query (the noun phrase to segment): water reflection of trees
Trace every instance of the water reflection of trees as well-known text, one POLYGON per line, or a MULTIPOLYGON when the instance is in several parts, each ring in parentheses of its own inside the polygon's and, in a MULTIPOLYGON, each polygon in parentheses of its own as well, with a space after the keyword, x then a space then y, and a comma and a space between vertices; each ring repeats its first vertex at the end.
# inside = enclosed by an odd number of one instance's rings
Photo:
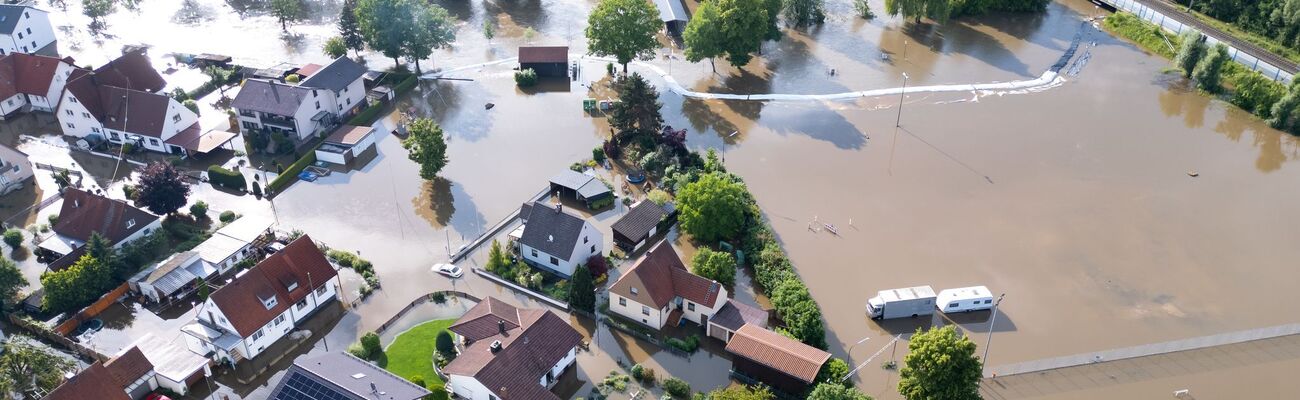
MULTIPOLYGON (((502 13, 506 14, 516 26, 541 30, 541 25, 546 22, 548 15, 540 0, 511 0, 509 1, 485 2, 484 6, 486 14, 494 17, 502 13)), ((459 0, 441 0, 436 3, 467 3, 459 0)), ((468 15, 459 19, 468 19, 468 15)))
POLYGON ((214 10, 210 7, 195 0, 183 0, 179 8, 172 18, 172 21, 178 24, 189 25, 194 25, 203 22, 214 20, 214 10))
POLYGON ((1180 75, 1166 74, 1156 78, 1156 84, 1167 86, 1165 90, 1160 92, 1158 96, 1161 109, 1166 116, 1182 115, 1184 124, 1187 128, 1199 128, 1204 126, 1205 113, 1210 103, 1210 98, 1201 94, 1193 89, 1189 80, 1183 79, 1180 75))
POLYGON ((455 199, 452 193, 452 182, 442 177, 423 183, 424 187, 420 195, 414 202, 416 213, 439 228, 446 227, 449 223, 456 210, 455 205, 455 199))

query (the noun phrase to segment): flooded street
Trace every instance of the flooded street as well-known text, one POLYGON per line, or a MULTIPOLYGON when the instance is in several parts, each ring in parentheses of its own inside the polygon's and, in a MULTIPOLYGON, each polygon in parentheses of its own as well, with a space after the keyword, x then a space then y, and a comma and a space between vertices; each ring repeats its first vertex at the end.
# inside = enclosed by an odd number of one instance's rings
MULTIPOLYGON (((899 130, 899 97, 845 102, 763 102, 687 100, 673 93, 661 94, 666 124, 689 128, 688 147, 721 150, 729 170, 743 176, 825 315, 832 354, 860 363, 891 338, 930 325, 957 324, 983 348, 989 313, 878 323, 865 317, 864 302, 878 290, 923 284, 939 289, 980 285, 1005 294, 988 362, 991 366, 1294 322, 1296 313, 1278 294, 1300 291, 1298 238, 1300 140, 1267 127, 1249 114, 1202 95, 1174 76, 1161 74, 1168 61, 1088 27, 1080 51, 1091 51, 1091 61, 1061 86, 1028 94, 912 94, 904 97, 899 130), (838 225, 839 236, 807 229, 813 219, 838 225), (873 338, 850 355, 845 348, 864 337, 873 338)), ((520 91, 510 77, 512 63, 454 74, 471 80, 426 82, 397 108, 437 120, 448 133, 450 162, 438 181, 423 183, 394 135, 379 139, 376 158, 359 170, 296 184, 274 199, 275 215, 285 229, 300 229, 331 247, 356 251, 373 263, 384 287, 338 324, 342 343, 380 325, 419 295, 448 288, 530 302, 476 276, 451 284, 428 271, 430 266, 500 220, 544 187, 547 178, 590 154, 608 133, 605 120, 581 112, 587 84, 602 77, 604 64, 586 61, 578 83, 552 91, 520 91)), ((1039 15, 999 15, 953 21, 944 26, 904 24, 897 18, 851 19, 851 1, 828 1, 828 23, 809 32, 789 31, 744 70, 685 63, 679 49, 652 60, 688 89, 721 93, 819 94, 903 86, 926 85, 1036 79, 1060 57, 1096 7, 1084 0, 1060 0, 1039 15)), ((147 42, 164 51, 227 53, 238 63, 321 62, 319 43, 333 34, 338 2, 325 1, 286 38, 256 2, 143 0, 138 14, 119 10, 99 37, 85 30, 78 3, 52 15, 61 29, 60 49, 84 63, 100 64, 124 44, 147 42)), ((592 0, 441 2, 460 22, 456 47, 435 53, 433 66, 448 67, 513 57, 527 27, 536 31, 535 44, 571 44, 570 53, 584 52, 582 31, 592 0), (498 36, 489 49, 478 28, 485 17, 499 22, 498 36)), ((1185 387, 1206 387, 1203 399, 1291 397, 1299 384, 1274 375, 1297 368, 1296 358, 1252 358, 1234 365, 1210 358, 1183 360, 1170 373, 1088 386, 1047 384, 999 393, 998 398, 1154 398, 1185 387)), ((689 361, 662 355, 601 328, 595 334, 601 347, 615 340, 630 358, 660 366, 699 385, 725 379, 724 362, 702 352, 689 361)), ((896 399, 897 374, 876 366, 891 354, 887 351, 857 375, 860 388, 878 399, 896 399)), ((584 376, 603 376, 608 360, 583 355, 584 376)), ((368 53, 371 69, 388 69, 392 60, 368 53)), ((747 279, 740 279, 737 297, 754 298, 747 279)), ((883 1, 871 1, 872 9, 883 15, 883 1)), ((481 251, 464 265, 481 265, 481 251)), ((592 338, 592 325, 579 329, 592 338)))

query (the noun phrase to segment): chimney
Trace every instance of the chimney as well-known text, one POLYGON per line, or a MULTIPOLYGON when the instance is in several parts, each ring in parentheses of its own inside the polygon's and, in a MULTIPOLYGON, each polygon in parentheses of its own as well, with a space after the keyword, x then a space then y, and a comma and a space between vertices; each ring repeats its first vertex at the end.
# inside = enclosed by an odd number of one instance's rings
POLYGON ((499 340, 495 340, 490 344, 490 349, 491 353, 495 354, 502 350, 502 344, 499 340))
POLYGON ((499 320, 498 323, 499 333, 503 334, 506 332, 505 321, 503 320, 499 320))
POLYGON ((562 207, 563 207, 561 203, 556 203, 556 207, 555 208, 557 213, 558 213, 562 212, 562 207))

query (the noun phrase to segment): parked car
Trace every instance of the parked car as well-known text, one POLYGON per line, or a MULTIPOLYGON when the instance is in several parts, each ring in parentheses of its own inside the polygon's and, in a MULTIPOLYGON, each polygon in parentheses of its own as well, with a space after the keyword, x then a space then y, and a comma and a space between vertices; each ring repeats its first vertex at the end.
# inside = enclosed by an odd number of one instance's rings
POLYGON ((273 254, 285 248, 287 246, 283 243, 277 242, 272 242, 263 249, 269 254, 273 254))
POLYGON ((435 264, 432 268, 434 272, 447 276, 451 278, 459 278, 463 276, 463 270, 459 267, 452 264, 441 263, 435 264))

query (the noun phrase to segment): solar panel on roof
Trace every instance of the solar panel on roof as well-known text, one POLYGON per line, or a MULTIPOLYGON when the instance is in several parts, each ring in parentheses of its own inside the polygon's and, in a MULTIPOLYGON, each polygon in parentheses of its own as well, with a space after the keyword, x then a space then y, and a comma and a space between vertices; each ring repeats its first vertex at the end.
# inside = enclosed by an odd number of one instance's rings
POLYGON ((350 400, 351 396, 338 392, 332 388, 323 384, 300 373, 294 372, 287 380, 281 390, 275 395, 274 400, 350 400))

